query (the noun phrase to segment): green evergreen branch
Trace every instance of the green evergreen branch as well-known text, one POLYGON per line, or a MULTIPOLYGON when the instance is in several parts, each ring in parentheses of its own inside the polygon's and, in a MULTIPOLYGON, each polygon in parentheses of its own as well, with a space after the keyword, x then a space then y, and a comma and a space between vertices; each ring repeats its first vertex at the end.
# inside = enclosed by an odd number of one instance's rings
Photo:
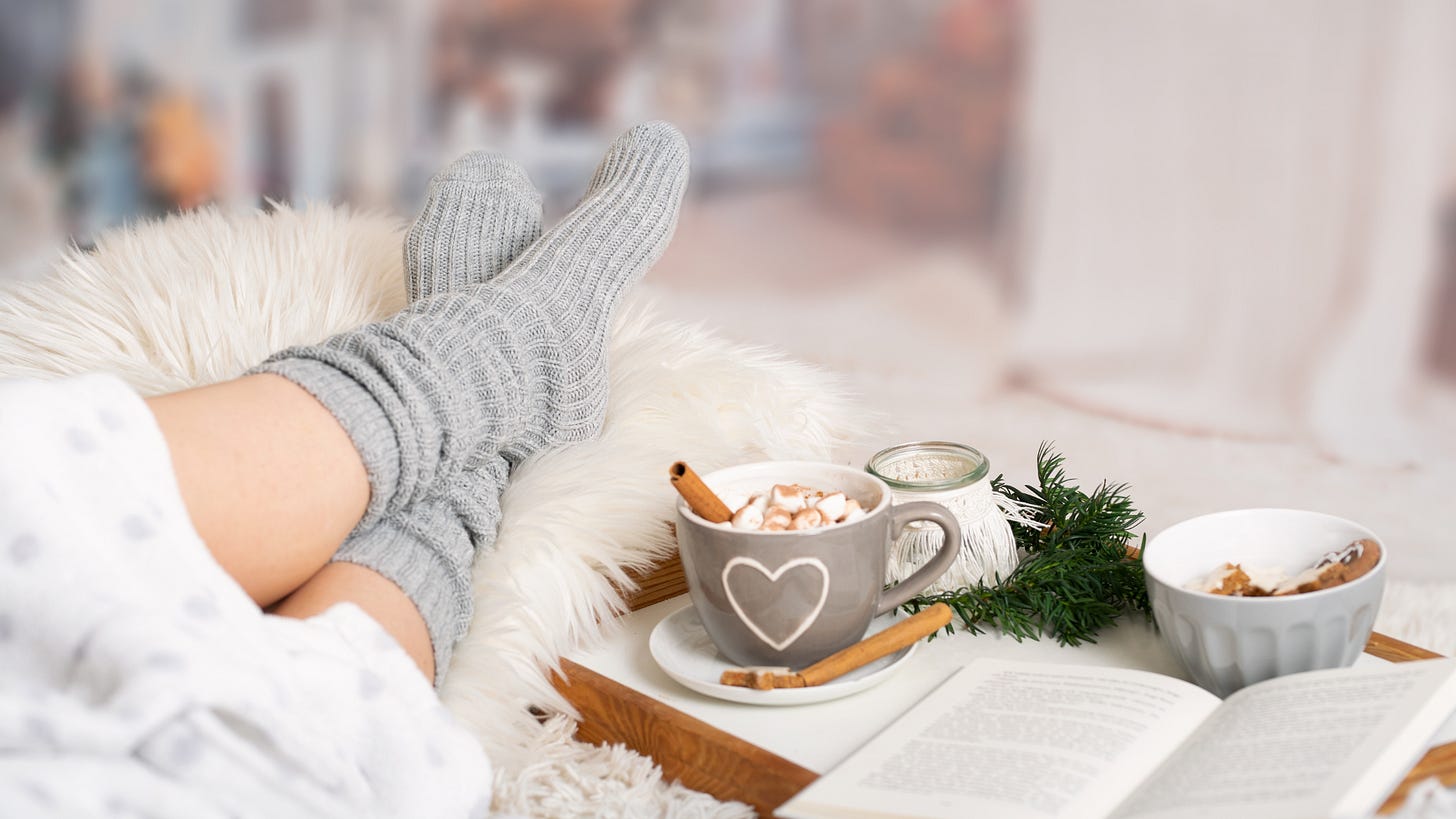
POLYGON ((996 627, 1017 641, 1049 634, 1062 644, 1074 646, 1094 641, 1097 634, 1131 609, 1151 616, 1140 553, 1129 555, 1134 529, 1144 517, 1133 505, 1126 484, 1102 482, 1088 495, 1067 476, 1063 456, 1053 451, 1049 443, 1042 443, 1037 452, 1037 485, 1018 488, 1006 484, 1001 475, 992 480, 993 490, 1023 505, 1036 527, 1013 522, 1012 529, 1022 560, 1007 578, 996 577, 995 583, 915 598, 905 605, 911 613, 938 602, 948 603, 971 633, 982 633, 982 626, 996 627))

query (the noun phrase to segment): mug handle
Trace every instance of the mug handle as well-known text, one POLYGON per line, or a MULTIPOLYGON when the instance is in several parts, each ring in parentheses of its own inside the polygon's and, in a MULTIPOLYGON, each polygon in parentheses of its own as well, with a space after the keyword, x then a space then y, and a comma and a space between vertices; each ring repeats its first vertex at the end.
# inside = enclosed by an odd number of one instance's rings
POLYGON ((925 565, 890 589, 884 592, 875 616, 880 616, 899 607, 930 585, 948 570, 956 559, 961 543, 961 530, 957 519, 942 505, 927 501, 915 501, 896 505, 891 510, 891 523, 892 539, 897 539, 905 527, 914 522, 927 521, 936 524, 944 533, 944 541, 941 548, 925 565))

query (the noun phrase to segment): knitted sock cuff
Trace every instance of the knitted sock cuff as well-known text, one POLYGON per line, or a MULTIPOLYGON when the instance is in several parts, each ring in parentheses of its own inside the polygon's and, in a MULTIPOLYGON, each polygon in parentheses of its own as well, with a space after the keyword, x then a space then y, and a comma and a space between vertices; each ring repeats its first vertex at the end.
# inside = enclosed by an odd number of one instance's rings
POLYGON ((315 359, 298 357, 276 357, 249 370, 247 374, 270 373, 284 377, 309 393, 327 409, 349 436, 364 465, 371 489, 369 503, 359 525, 360 529, 371 525, 382 516, 400 478, 400 454, 395 430, 385 411, 371 393, 350 376, 333 366, 315 359))
POLYGON ((447 507, 425 503, 409 507, 408 514, 389 515, 367 531, 357 531, 334 555, 332 562, 352 563, 372 570, 394 583, 409 597, 419 611, 429 633, 435 664, 435 686, 440 685, 451 660, 454 647, 468 629, 472 611, 470 574, 474 549, 463 527, 447 507))

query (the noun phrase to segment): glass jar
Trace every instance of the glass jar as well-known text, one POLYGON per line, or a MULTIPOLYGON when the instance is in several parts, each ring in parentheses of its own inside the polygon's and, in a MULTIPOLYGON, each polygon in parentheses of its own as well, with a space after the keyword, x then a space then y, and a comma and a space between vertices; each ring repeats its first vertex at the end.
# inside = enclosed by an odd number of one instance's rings
MULTIPOLYGON (((902 444, 882 450, 870 458, 865 469, 891 487, 892 502, 929 501, 940 503, 955 515, 962 528, 962 545, 956 562, 939 580, 926 590, 928 594, 978 585, 992 585, 1008 576, 1018 560, 1013 534, 991 488, 989 460, 979 451, 967 445, 942 441, 923 441, 902 444)), ((939 549, 944 536, 938 527, 919 523, 906 526, 891 547, 887 577, 896 582, 908 576, 939 549)))

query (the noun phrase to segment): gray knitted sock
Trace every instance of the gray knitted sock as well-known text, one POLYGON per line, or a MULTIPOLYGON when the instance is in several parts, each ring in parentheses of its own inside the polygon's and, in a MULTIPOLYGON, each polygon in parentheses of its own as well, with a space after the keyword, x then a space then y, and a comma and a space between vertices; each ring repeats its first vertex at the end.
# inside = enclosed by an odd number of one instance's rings
POLYGON ((479 151, 461 156, 431 180, 422 210, 406 235, 404 250, 406 286, 410 301, 486 281, 500 271, 541 235, 541 198, 520 165, 500 155, 479 151))
MULTIPOLYGON (((371 498, 359 529, 371 527, 403 509, 474 480, 466 473, 489 463, 497 452, 516 462, 546 448, 593 437, 600 429, 606 407, 606 340, 620 296, 662 254, 674 228, 688 169, 686 141, 671 125, 652 123, 633 129, 613 143, 581 205, 490 282, 424 297, 391 319, 336 336, 321 344, 279 353, 254 371, 278 373, 305 388, 335 415, 357 448, 370 479, 371 498)), ((433 555, 431 560, 395 559, 386 574, 412 597, 429 627, 438 664, 468 623, 470 607, 468 573, 472 556, 433 555), (441 574, 462 581, 447 596, 439 592, 441 574)))
MULTIPOLYGON (((410 583, 411 596, 422 611, 455 611, 458 619, 431 626, 437 686, 448 668, 454 643, 467 632, 472 607, 455 605, 458 599, 471 600, 470 571, 476 552, 494 543, 501 516, 499 501, 510 471, 504 459, 495 454, 476 467, 468 467, 442 491, 387 516, 371 527, 354 529, 331 559, 366 566, 399 584, 410 583)), ((410 301, 489 280, 541 235, 541 199, 519 164, 498 155, 474 151, 459 158, 432 179, 421 212, 409 230, 404 246, 405 282, 410 301)))

